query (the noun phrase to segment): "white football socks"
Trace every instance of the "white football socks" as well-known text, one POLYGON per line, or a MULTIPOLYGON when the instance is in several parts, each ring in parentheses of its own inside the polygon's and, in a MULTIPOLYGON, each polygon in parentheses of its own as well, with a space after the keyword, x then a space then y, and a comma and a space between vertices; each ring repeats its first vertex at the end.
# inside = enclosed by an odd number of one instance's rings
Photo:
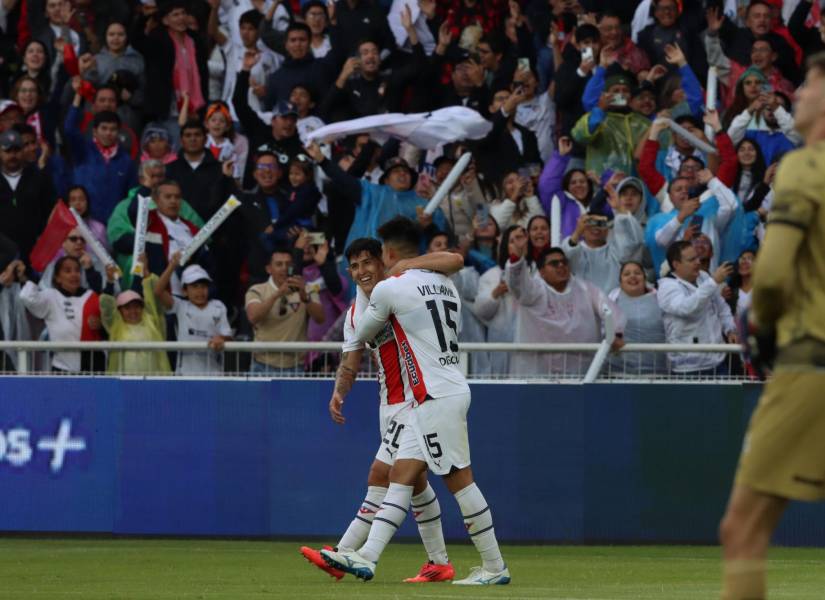
POLYGON ((379 511, 374 517, 367 541, 358 552, 362 558, 377 563, 381 554, 392 537, 403 522, 407 514, 412 495, 413 487, 391 482, 386 495, 379 511))
POLYGON ((357 550, 363 545, 368 536, 375 516, 388 491, 386 487, 368 486, 366 496, 360 507, 358 512, 341 539, 338 543, 338 549, 357 550))
POLYGON ((483 567, 487 572, 496 573, 502 571, 505 567, 495 535, 491 513, 488 505, 480 490, 474 482, 454 495, 458 503, 464 520, 465 526, 473 542, 483 561, 483 567))
POLYGON ((436 564, 443 565, 449 563, 442 529, 440 505, 433 489, 428 482, 425 490, 411 499, 411 507, 423 543, 427 552, 430 561, 436 564))

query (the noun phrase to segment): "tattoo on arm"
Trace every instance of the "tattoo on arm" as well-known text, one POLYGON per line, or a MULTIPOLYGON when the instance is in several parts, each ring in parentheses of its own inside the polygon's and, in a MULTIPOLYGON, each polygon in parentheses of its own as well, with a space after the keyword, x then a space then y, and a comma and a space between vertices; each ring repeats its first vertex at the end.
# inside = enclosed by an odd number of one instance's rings
POLYGON ((335 386, 336 392, 342 395, 348 394, 352 387, 357 375, 357 371, 346 365, 347 360, 349 353, 345 352, 342 356, 342 360, 337 373, 335 386))

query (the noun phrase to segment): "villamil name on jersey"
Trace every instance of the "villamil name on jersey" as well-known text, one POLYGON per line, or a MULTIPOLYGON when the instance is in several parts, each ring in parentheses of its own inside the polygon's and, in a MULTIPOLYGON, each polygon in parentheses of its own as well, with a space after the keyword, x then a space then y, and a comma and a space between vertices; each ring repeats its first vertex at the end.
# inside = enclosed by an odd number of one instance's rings
POLYGON ((415 286, 422 297, 430 295, 441 295, 456 298, 455 294, 449 286, 442 284, 436 284, 432 285, 415 286))

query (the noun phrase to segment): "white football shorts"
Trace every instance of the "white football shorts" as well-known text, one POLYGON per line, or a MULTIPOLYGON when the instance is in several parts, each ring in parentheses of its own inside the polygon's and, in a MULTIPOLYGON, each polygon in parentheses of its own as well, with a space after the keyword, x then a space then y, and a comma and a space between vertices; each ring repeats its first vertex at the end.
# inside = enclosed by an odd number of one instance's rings
POLYGON ((401 433, 397 458, 420 460, 427 463, 430 470, 437 475, 447 475, 454 469, 461 469, 470 465, 470 454, 467 421, 467 415, 471 401, 470 393, 465 393, 427 400, 411 409, 407 425, 401 433))

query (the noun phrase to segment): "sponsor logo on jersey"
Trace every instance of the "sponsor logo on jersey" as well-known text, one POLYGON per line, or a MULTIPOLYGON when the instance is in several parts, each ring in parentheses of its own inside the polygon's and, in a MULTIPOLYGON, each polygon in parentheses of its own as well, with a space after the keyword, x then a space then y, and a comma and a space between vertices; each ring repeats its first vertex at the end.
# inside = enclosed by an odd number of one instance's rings
POLYGON ((420 384, 420 380, 412 350, 407 340, 403 339, 401 342, 401 347, 403 356, 408 372, 409 377, 412 385, 415 386, 420 384))

